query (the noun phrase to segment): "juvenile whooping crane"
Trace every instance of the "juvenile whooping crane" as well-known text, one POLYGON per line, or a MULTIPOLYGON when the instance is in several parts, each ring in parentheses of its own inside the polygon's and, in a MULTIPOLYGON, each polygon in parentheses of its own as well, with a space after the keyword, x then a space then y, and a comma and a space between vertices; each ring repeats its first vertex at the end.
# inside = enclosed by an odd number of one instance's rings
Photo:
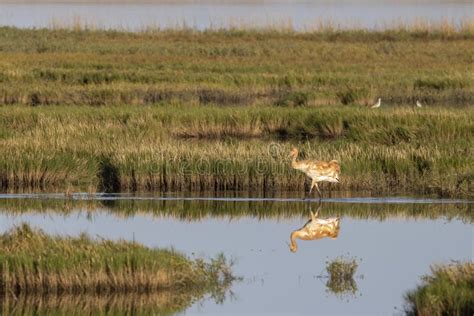
POLYGON ((340 167, 338 161, 334 160, 328 162, 324 161, 312 160, 305 160, 297 161, 298 153, 297 148, 293 148, 290 154, 292 161, 291 165, 294 169, 299 170, 306 174, 306 175, 312 179, 312 181, 308 196, 311 194, 313 188, 315 187, 318 193, 320 200, 321 198, 321 192, 318 186, 318 182, 325 181, 335 183, 339 183, 340 167))
POLYGON ((371 108, 379 108, 381 105, 381 98, 378 98, 378 99, 377 103, 371 106, 371 108))
POLYGON ((418 99, 416 102, 416 107, 421 108, 422 106, 422 105, 419 101, 418 99))
POLYGON ((340 217, 334 217, 323 219, 318 218, 319 208, 315 215, 311 210, 311 219, 301 228, 292 232, 290 236, 290 242, 289 247, 291 252, 296 252, 298 248, 296 241, 296 239, 305 240, 312 240, 321 239, 327 237, 334 239, 338 237, 340 226, 340 217))

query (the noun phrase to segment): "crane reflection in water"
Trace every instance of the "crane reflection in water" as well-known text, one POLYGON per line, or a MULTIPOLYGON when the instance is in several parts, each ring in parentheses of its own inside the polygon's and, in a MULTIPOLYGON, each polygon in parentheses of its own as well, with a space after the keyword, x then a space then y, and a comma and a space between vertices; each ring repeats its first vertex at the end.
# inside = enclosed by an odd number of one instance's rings
POLYGON ((296 241, 297 239, 304 240, 315 240, 325 238, 327 237, 335 240, 338 236, 340 228, 340 217, 332 217, 324 219, 318 217, 320 211, 322 207, 322 203, 320 203, 315 214, 310 209, 311 218, 299 229, 292 231, 290 238, 290 242, 289 247, 291 252, 297 252, 298 246, 296 241))

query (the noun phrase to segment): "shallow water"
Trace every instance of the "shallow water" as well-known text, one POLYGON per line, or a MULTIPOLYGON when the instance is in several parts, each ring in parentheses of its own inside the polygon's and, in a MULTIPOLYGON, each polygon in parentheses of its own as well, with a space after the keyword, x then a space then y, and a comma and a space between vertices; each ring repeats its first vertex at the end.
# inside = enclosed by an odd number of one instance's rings
POLYGON ((370 192, 357 192, 357 198, 353 192, 329 192, 330 196, 321 199, 312 197, 309 198, 298 196, 293 192, 281 192, 277 194, 270 194, 239 192, 226 193, 222 192, 209 191, 196 193, 190 192, 177 193, 173 192, 164 193, 161 195, 156 195, 152 193, 142 193, 138 194, 128 193, 72 193, 67 196, 63 193, 0 193, 0 199, 7 200, 27 199, 36 200, 52 200, 56 199, 63 200, 118 201, 124 200, 127 201, 211 201, 234 202, 308 202, 349 203, 384 204, 473 204, 474 202, 466 199, 440 198, 434 198, 422 196, 410 196, 388 197, 372 196, 370 192))
POLYGON ((407 198, 375 199, 355 199, 356 203, 329 198, 320 207, 320 217, 341 216, 341 226, 338 238, 298 242, 299 248, 296 253, 289 252, 288 244, 291 231, 298 229, 308 220, 309 210, 316 211, 319 204, 290 197, 263 200, 239 198, 228 200, 203 197, 185 200, 172 195, 171 200, 148 196, 135 197, 134 201, 121 194, 120 199, 92 200, 62 200, 59 195, 30 195, 27 199, 3 194, 0 198, 0 233, 24 222, 54 234, 77 235, 82 232, 105 238, 135 240, 151 247, 172 247, 191 256, 211 257, 221 252, 237 261, 233 269, 243 280, 235 283, 222 304, 209 299, 197 302, 185 311, 185 315, 223 314, 227 315, 270 314, 304 315, 317 313, 328 314, 393 314, 402 311, 404 292, 414 288, 422 275, 428 273, 430 265, 437 263, 448 263, 452 260, 473 260, 472 204, 468 201, 446 201, 436 204, 426 198, 422 204, 407 198), (336 294, 326 284, 328 280, 325 273, 326 261, 342 256, 360 258, 355 279, 356 291, 336 294))
POLYGON ((200 1, 192 3, 174 3, 159 2, 152 4, 119 4, 60 4, 56 3, 30 4, 0 3, 0 24, 25 28, 60 26, 87 25, 92 27, 137 30, 149 27, 190 27, 203 30, 207 28, 249 26, 253 27, 272 26, 282 27, 289 26, 298 30, 313 29, 321 22, 330 22, 335 26, 377 28, 402 22, 409 23, 415 20, 419 21, 438 22, 445 20, 457 22, 474 15, 474 7, 470 1, 396 1, 392 0, 378 1, 365 0, 359 1, 329 1, 325 0, 311 1, 246 1, 232 1, 218 2, 200 1))

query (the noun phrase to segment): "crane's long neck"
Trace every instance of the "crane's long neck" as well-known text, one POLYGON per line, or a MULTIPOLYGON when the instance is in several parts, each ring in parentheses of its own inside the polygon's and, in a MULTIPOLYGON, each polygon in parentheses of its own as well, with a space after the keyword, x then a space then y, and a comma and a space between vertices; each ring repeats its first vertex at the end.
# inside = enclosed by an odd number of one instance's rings
POLYGON ((298 152, 294 152, 292 155, 292 162, 291 164, 293 168, 297 169, 299 166, 299 164, 297 160, 298 154, 298 152))
POLYGON ((290 240, 290 249, 292 252, 296 252, 298 248, 296 241, 297 235, 297 231, 295 231, 291 233, 290 240))

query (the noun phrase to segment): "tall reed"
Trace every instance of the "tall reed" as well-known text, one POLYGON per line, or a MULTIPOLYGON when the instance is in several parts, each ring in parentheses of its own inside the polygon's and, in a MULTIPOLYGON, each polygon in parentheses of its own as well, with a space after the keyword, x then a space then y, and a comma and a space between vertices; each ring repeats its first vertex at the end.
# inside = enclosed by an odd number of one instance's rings
POLYGON ((458 109, 429 108, 417 110, 407 108, 383 109, 376 111, 354 107, 339 108, 323 107, 316 109, 296 108, 275 110, 271 107, 228 108, 212 107, 188 109, 184 106, 172 105, 160 107, 72 108, 65 106, 38 108, 8 107, 0 109, 0 184, 4 190, 83 191, 162 191, 247 190, 268 191, 303 190, 306 176, 291 169, 289 153, 293 146, 299 147, 303 157, 325 160, 338 159, 342 167, 341 184, 330 186, 331 190, 361 190, 379 193, 417 193, 464 197, 472 196, 472 157, 473 139, 472 108, 458 109))

